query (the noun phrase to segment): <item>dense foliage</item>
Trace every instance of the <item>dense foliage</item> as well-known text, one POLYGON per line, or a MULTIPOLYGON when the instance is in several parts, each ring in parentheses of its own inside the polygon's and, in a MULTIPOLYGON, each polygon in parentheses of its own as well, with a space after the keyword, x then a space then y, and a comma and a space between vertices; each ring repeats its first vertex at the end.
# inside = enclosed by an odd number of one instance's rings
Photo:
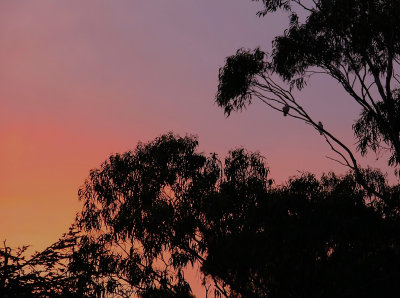
POLYGON ((127 297, 134 295, 145 297, 191 297, 191 289, 185 277, 185 270, 195 263, 200 264, 204 278, 215 284, 216 295, 235 297, 383 297, 399 291, 400 263, 400 215, 399 188, 387 186, 384 176, 378 172, 370 170, 363 174, 389 199, 382 200, 364 190, 356 181, 354 175, 337 176, 331 173, 318 179, 310 173, 291 178, 284 185, 274 186, 263 156, 240 149, 232 150, 222 162, 213 154, 207 156, 197 151, 198 139, 188 136, 183 138, 168 133, 146 144, 140 143, 133 152, 112 155, 100 168, 93 170, 79 192, 84 208, 77 215, 76 226, 53 245, 29 258, 24 255, 25 247, 13 253, 9 247, 0 250, 0 292, 3 297, 100 297, 112 295, 127 297))
MULTIPOLYGON (((140 293, 161 289, 173 295, 188 295, 191 290, 185 280, 183 268, 198 261, 204 275, 215 281, 221 294, 248 297, 324 297, 384 296, 399 290, 396 280, 400 275, 400 249, 399 201, 394 199, 386 201, 378 200, 357 184, 353 175, 338 177, 333 174, 323 176, 320 180, 308 173, 291 179, 284 185, 272 187, 269 182, 269 172, 262 156, 239 149, 229 152, 223 163, 213 154, 207 157, 196 151, 197 141, 194 137, 181 138, 168 133, 147 144, 139 144, 135 151, 113 156, 98 169, 92 171, 80 193, 84 208, 77 220, 90 236, 90 241, 106 248, 122 279, 140 293)), ((391 198, 398 198, 398 189, 387 187, 384 177, 378 172, 369 171, 370 180, 391 198)), ((105 276, 109 276, 111 268, 105 268, 105 276)))
MULTIPOLYGON (((101 291, 99 287, 94 285, 94 276, 90 276, 90 281, 77 271, 78 267, 74 259, 76 256, 75 252, 78 248, 79 236, 77 229, 71 228, 69 232, 63 235, 59 240, 42 251, 31 254, 28 253, 29 246, 20 247, 15 250, 7 246, 5 241, 4 246, 0 248, 0 297, 13 297, 17 298, 24 297, 89 297, 100 296, 101 291)), ((80 272, 87 271, 83 268, 79 268, 80 272)))

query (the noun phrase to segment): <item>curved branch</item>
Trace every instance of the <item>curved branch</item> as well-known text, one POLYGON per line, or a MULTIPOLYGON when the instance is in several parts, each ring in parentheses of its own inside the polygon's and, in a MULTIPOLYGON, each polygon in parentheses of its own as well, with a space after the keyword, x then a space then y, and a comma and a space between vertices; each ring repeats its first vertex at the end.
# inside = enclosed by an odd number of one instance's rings
POLYGON ((352 151, 347 146, 331 133, 324 128, 319 126, 297 101, 295 99, 291 92, 274 83, 271 78, 264 75, 261 76, 266 83, 265 85, 258 83, 254 85, 260 88, 264 91, 274 94, 277 98, 269 97, 255 90, 251 90, 253 96, 254 95, 264 103, 276 110, 281 112, 282 110, 270 103, 269 101, 285 104, 291 103, 290 106, 295 113, 287 114, 291 117, 304 121, 308 124, 312 125, 314 128, 323 133, 324 137, 330 148, 344 160, 346 165, 355 172, 356 176, 357 182, 364 187, 364 189, 381 199, 385 197, 366 182, 360 169, 356 159, 352 151), (334 143, 346 152, 347 157, 332 145, 334 143))

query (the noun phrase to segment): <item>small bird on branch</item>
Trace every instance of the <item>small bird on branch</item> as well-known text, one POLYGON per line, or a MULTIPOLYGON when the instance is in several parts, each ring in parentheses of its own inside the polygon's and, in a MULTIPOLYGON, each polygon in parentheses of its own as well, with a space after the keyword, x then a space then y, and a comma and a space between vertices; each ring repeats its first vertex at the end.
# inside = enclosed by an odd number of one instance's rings
POLYGON ((321 121, 319 121, 318 124, 318 130, 321 136, 323 133, 323 125, 321 121))
POLYGON ((286 117, 290 109, 290 106, 287 104, 286 103, 282 109, 284 117, 285 115, 286 117))

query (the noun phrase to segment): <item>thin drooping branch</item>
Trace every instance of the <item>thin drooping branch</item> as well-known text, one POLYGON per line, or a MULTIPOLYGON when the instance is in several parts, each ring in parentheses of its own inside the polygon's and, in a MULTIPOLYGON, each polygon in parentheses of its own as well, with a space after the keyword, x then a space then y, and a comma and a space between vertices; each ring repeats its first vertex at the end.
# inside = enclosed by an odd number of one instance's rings
POLYGON ((355 157, 351 150, 340 140, 314 120, 296 100, 290 90, 286 90, 273 81, 271 78, 264 74, 259 76, 262 83, 258 81, 254 84, 254 88, 251 88, 251 94, 255 96, 264 103, 276 110, 282 112, 282 107, 288 105, 292 112, 288 114, 289 116, 303 121, 312 126, 323 135, 331 150, 340 156, 344 160, 344 164, 355 172, 358 183, 364 187, 367 191, 373 194, 377 197, 383 199, 383 195, 377 191, 370 185, 366 181, 355 157), (345 153, 340 151, 335 147, 337 146, 342 149, 345 153), (264 93, 258 91, 257 88, 261 89, 264 93), (277 106, 278 103, 281 107, 277 106))
POLYGON ((303 4, 301 0, 293 0, 294 4, 295 3, 305 10, 311 13, 315 10, 314 9, 306 6, 307 5, 303 4))
MULTIPOLYGON (((390 125, 391 124, 396 124, 395 120, 391 111, 395 111, 395 108, 392 94, 391 85, 391 80, 393 76, 393 63, 394 57, 390 50, 389 52, 387 64, 386 84, 384 88, 380 78, 378 70, 374 67, 373 63, 370 59, 366 58, 366 60, 372 73, 380 95, 387 108, 388 112, 387 112, 389 123, 390 124, 385 126, 387 126, 387 130, 389 133, 390 138, 395 151, 398 158, 400 161, 400 142, 399 137, 394 129, 394 125, 390 125)), ((383 124, 387 124, 384 121, 383 124)))

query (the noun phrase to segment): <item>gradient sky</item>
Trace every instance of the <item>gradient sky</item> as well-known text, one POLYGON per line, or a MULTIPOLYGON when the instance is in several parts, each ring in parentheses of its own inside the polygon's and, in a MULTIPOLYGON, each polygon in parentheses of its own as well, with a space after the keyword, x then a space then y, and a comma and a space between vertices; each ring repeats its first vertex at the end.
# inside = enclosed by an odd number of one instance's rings
MULTIPOLYGON (((343 173, 346 169, 327 159, 325 155, 334 156, 317 132, 306 125, 275 112, 257 103, 227 119, 214 102, 218 70, 224 63, 225 57, 232 54, 240 47, 251 48, 260 46, 269 52, 273 37, 281 33, 288 22, 283 14, 260 18, 255 15, 261 4, 247 0, 157 0, 147 1, 125 0, 17 0, 19 1, 0 1, 0 239, 6 239, 9 245, 32 244, 34 249, 41 249, 53 242, 68 228, 80 206, 77 197, 77 191, 92 168, 97 167, 112 153, 121 152, 134 148, 139 140, 148 141, 161 134, 170 131, 183 135, 187 133, 199 135, 200 151, 218 153, 222 156, 230 149, 239 146, 260 151, 270 166, 272 177, 279 182, 301 171, 310 171, 318 174, 332 170, 343 173)), ((351 126, 360 109, 345 95, 338 84, 327 78, 317 77, 297 96, 311 114, 323 121, 324 126, 338 135, 350 146, 353 142, 351 126)))

